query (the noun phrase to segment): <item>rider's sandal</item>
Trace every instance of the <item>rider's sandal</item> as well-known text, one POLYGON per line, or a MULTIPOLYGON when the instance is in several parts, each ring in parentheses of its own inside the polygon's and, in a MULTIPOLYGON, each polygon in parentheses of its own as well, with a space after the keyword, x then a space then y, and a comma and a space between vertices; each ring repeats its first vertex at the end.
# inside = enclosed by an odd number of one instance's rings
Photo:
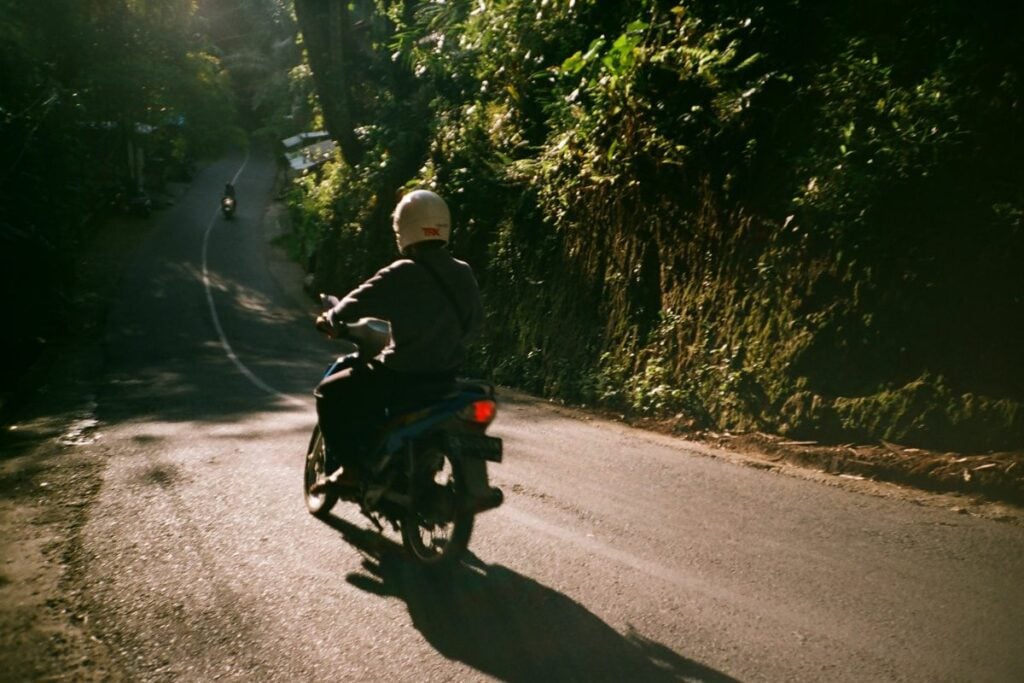
POLYGON ((337 471, 325 479, 315 482, 310 488, 310 493, 314 495, 318 495, 325 492, 330 488, 345 489, 350 489, 358 487, 359 481, 358 475, 353 468, 337 471))

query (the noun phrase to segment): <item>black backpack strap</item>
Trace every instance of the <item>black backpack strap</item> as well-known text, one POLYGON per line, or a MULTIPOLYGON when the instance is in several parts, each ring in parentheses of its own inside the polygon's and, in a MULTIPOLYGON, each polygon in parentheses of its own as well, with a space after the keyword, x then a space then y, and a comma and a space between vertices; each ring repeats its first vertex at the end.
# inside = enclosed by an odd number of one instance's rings
POLYGON ((468 322, 451 289, 448 284, 435 269, 424 261, 414 261, 420 265, 430 274, 437 284, 454 309, 461 328, 462 333, 465 334, 468 328, 468 322))

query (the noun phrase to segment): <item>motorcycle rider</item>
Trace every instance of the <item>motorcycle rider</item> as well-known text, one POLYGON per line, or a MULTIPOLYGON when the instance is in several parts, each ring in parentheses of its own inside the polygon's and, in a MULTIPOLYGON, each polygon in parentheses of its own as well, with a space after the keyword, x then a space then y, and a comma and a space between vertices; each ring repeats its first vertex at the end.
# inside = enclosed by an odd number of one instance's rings
POLYGON ((451 231, 449 208, 441 197, 429 190, 416 190, 402 197, 393 213, 393 228, 401 257, 376 273, 317 319, 317 328, 332 334, 335 323, 352 322, 364 317, 384 319, 391 324, 391 342, 372 362, 352 365, 324 379, 315 390, 319 423, 326 444, 330 478, 319 486, 339 485, 348 486, 357 483, 362 448, 389 404, 449 389, 466 356, 467 343, 482 328, 483 312, 478 285, 470 265, 453 257, 446 247, 451 231))
POLYGON ((234 214, 236 207, 235 190, 232 182, 228 182, 225 186, 223 195, 221 201, 221 209, 227 218, 234 214))

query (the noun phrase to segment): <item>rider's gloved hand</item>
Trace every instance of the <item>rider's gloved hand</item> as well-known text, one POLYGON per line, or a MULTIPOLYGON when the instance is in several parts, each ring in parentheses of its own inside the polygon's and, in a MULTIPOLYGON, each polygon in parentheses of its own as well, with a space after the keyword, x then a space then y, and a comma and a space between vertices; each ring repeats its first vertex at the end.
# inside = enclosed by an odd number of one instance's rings
POLYGON ((337 338, 337 331, 330 316, 330 312, 326 312, 319 315, 316 320, 315 325, 317 329, 332 338, 337 338))

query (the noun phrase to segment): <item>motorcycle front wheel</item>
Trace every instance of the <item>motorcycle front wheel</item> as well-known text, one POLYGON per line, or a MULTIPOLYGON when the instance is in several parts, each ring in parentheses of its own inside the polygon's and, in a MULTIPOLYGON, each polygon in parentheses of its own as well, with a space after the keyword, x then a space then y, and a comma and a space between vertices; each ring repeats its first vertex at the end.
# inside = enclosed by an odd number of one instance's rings
POLYGON ((322 435, 319 426, 315 426, 305 459, 304 476, 304 496, 307 508, 310 513, 319 518, 325 518, 339 499, 336 491, 328 490, 317 494, 311 493, 310 488, 318 481, 322 481, 327 478, 326 465, 326 451, 322 435))
POLYGON ((454 461, 445 455, 437 454, 438 465, 423 473, 419 486, 423 493, 421 503, 405 515, 400 524, 404 547, 416 561, 423 565, 438 566, 455 563, 467 550, 474 523, 474 514, 465 501, 467 497, 465 481, 460 462, 454 461))

